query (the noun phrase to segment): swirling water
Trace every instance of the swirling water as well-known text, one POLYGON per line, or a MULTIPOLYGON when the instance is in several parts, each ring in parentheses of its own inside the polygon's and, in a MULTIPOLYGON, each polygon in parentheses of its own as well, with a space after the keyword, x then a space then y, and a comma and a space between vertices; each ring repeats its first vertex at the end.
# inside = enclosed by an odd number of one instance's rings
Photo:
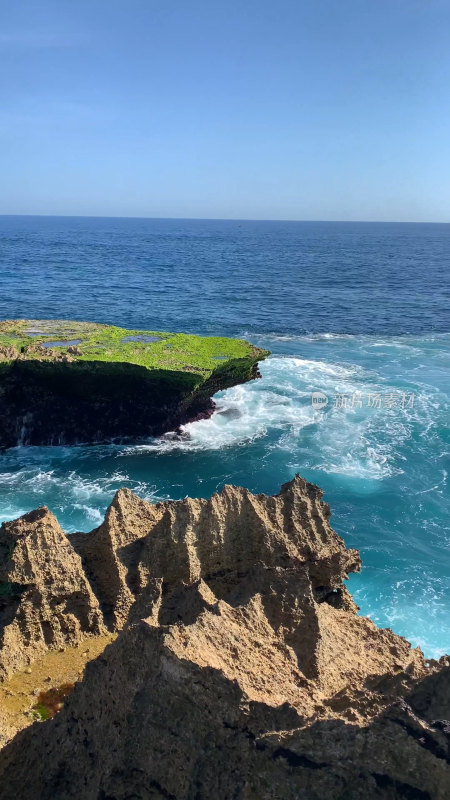
POLYGON ((115 491, 124 484, 148 499, 208 496, 226 483, 239 483, 255 491, 274 492, 297 472, 321 486, 332 509, 332 524, 350 546, 360 548, 364 564, 361 574, 350 577, 350 588, 364 613, 420 645, 430 657, 450 650, 449 462, 450 326, 449 304, 450 226, 329 223, 286 223, 58 218, 0 218, 0 317, 88 319, 156 330, 175 330, 245 336, 273 351, 272 357, 261 365, 262 379, 218 394, 214 417, 187 426, 185 439, 168 435, 142 444, 83 447, 15 448, 0 455, 0 519, 10 519, 42 503, 51 507, 67 531, 88 530, 98 524, 115 491), (311 393, 321 391, 328 401, 325 407, 312 406, 311 393))

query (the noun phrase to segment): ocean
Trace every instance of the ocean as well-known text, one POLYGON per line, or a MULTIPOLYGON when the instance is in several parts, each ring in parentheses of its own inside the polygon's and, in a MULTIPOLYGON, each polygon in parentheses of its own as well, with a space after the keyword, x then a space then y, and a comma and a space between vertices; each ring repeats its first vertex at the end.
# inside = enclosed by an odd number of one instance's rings
POLYGON ((245 337, 273 352, 261 366, 262 379, 218 394, 213 418, 188 425, 183 440, 169 435, 140 444, 82 447, 16 448, 0 454, 0 520, 12 519, 43 503, 53 511, 66 531, 87 531, 98 525, 117 488, 125 485, 149 500, 209 495, 227 483, 240 484, 255 492, 274 493, 297 472, 322 487, 332 510, 332 525, 349 546, 361 550, 363 572, 350 576, 349 587, 363 614, 420 645, 428 658, 450 651, 450 496, 448 478, 450 455, 450 225, 426 224, 271 222, 31 217, 0 217, 0 318, 56 318, 98 321, 127 327, 245 337))

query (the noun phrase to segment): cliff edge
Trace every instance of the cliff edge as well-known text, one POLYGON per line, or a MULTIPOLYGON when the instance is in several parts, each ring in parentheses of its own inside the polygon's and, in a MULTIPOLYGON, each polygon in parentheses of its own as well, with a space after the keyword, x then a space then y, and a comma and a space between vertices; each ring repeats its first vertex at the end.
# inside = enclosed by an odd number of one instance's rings
POLYGON ((297 477, 272 498, 229 485, 209 499, 148 504, 127 490, 118 491, 101 526, 89 534, 64 535, 53 515, 45 507, 1 527, 0 534, 0 686, 21 670, 31 670, 37 658, 109 635, 111 643, 87 665, 84 675, 59 705, 54 718, 35 723, 14 734, 0 712, 4 746, 0 754, 0 800, 64 799, 121 800, 128 798, 280 800, 353 800, 371 798, 442 800, 449 796, 450 659, 429 662, 403 638, 361 616, 343 583, 349 572, 360 570, 358 551, 348 549, 329 525, 329 509, 319 488, 297 477))
POLYGON ((258 377, 258 362, 270 354, 243 340, 127 329, 100 324, 70 321, 9 320, 0 322, 0 448, 28 445, 88 443, 142 438, 161 434, 200 417, 210 415, 214 407, 211 397, 218 391, 258 377))

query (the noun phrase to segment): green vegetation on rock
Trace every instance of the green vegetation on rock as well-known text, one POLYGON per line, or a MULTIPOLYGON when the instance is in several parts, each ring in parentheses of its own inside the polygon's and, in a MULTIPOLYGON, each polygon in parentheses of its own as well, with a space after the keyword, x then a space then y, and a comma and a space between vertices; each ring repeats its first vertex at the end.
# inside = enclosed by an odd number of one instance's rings
POLYGON ((70 321, 9 320, 0 322, 0 448, 18 444, 46 444, 107 441, 158 435, 212 411, 211 397, 218 391, 258 377, 257 363, 270 353, 243 340, 153 331, 132 330, 100 324, 70 321))
POLYGON ((50 360, 66 355, 70 361, 107 362, 135 364, 150 369, 162 369, 198 372, 202 376, 215 370, 219 363, 231 359, 252 357, 257 351, 261 359, 268 352, 259 350, 244 340, 221 337, 203 337, 189 334, 152 331, 133 330, 93 323, 64 321, 16 320, 0 322, 0 344, 4 353, 3 360, 10 361, 18 357, 22 360, 50 360))

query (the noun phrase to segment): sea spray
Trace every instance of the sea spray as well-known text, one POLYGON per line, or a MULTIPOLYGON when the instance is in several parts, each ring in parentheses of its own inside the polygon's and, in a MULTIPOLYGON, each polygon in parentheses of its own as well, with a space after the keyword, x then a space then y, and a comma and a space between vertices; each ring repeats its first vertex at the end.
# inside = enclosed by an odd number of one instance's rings
POLYGON ((390 626, 424 648, 428 656, 440 655, 450 647, 449 525, 448 460, 448 372, 450 336, 397 337, 321 335, 317 336, 263 337, 257 343, 277 353, 261 366, 262 380, 233 388, 216 396, 217 409, 212 418, 187 425, 180 431, 139 445, 90 447, 16 448, 0 455, 0 504, 2 519, 11 519, 39 505, 47 504, 67 531, 88 530, 98 525, 114 493, 124 485, 151 501, 189 496, 208 496, 226 483, 241 484, 257 492, 273 492, 296 472, 321 486, 332 509, 332 524, 350 546, 360 548, 364 564, 361 575, 351 577, 350 586, 363 614, 370 614, 379 625, 390 626), (366 400, 370 394, 415 396, 412 405, 369 407, 366 400), (337 407, 336 398, 342 395, 352 397, 362 397, 362 406, 337 407), (311 397, 313 391, 320 391, 329 399, 323 411, 313 407, 311 397))

